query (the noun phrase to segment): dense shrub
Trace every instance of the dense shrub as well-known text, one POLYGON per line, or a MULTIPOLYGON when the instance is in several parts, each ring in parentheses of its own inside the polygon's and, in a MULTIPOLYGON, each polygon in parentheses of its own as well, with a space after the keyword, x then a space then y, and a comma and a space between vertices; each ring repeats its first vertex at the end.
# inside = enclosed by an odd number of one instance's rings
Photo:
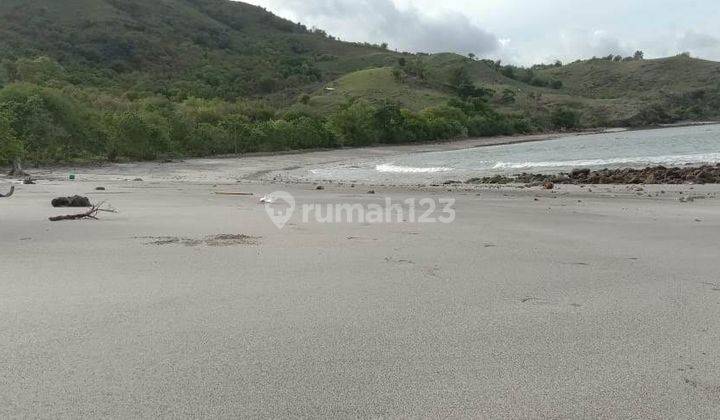
POLYGON ((355 102, 341 109, 330 117, 328 123, 328 128, 337 138, 340 146, 361 146, 373 144, 378 141, 379 135, 376 129, 375 118, 375 109, 367 103, 361 102, 355 102))
POLYGON ((403 109, 402 113, 406 137, 406 141, 411 142, 416 142, 429 141, 433 139, 428 119, 420 115, 403 109))
POLYGON ((296 149, 323 148, 332 148, 338 146, 337 139, 333 134, 326 126, 323 122, 317 119, 308 117, 301 117, 291 121, 293 131, 293 135, 296 149))
POLYGON ((90 132, 96 128, 88 110, 56 89, 46 88, 28 84, 11 84, 0 91, 0 109, 5 110, 6 117, 10 118, 10 125, 28 153, 34 160, 54 161, 65 160, 85 154, 90 146, 90 132))
POLYGON ((129 111, 107 117, 108 135, 107 155, 110 160, 114 160, 118 155, 141 160, 154 159, 160 154, 173 150, 170 139, 170 131, 167 121, 161 115, 149 112, 129 111))
POLYGON ((12 122, 14 117, 9 111, 0 109, 0 164, 3 164, 18 160, 22 158, 25 152, 23 143, 17 136, 12 126, 12 122))
POLYGON ((554 128, 561 129, 571 129, 579 127, 580 123, 580 115, 578 112, 565 108, 558 108, 553 111, 551 115, 551 120, 554 128))
POLYGON ((405 117, 399 105, 390 103, 386 103, 377 108, 374 115, 375 124, 379 142, 384 143, 396 143, 407 142, 410 138, 407 131, 405 117))
POLYGON ((492 114, 490 115, 478 115, 471 118, 468 122, 468 132, 470 136, 477 137, 481 137, 503 135, 509 135, 515 132, 510 120, 497 114, 492 114))

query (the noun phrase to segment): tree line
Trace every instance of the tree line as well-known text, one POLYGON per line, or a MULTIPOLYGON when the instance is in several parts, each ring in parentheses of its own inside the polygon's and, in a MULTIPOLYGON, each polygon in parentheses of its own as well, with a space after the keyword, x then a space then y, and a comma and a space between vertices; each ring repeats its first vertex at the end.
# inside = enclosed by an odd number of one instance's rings
POLYGON ((189 98, 179 102, 158 95, 135 99, 113 96, 101 91, 70 86, 53 87, 27 83, 13 83, 0 89, 0 161, 5 162, 39 164, 52 162, 145 160, 164 159, 187 156, 203 156, 308 149, 345 147, 434 141, 474 136, 488 136, 526 133, 552 128, 573 128, 579 124, 579 115, 569 110, 556 110, 549 123, 517 115, 504 115, 492 110, 483 96, 486 91, 461 81, 457 96, 444 105, 413 112, 391 102, 373 104, 357 99, 349 100, 332 113, 322 115, 308 106, 300 104, 280 112, 261 102, 244 101, 232 102, 216 99, 189 98))

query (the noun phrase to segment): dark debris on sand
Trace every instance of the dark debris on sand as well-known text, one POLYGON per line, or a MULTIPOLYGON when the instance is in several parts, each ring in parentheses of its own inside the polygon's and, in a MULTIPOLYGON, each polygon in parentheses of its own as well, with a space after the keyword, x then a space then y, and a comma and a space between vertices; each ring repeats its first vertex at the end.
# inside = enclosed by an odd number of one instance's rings
POLYGON ((218 235, 213 235, 200 239, 169 236, 153 237, 139 237, 139 239, 147 239, 146 245, 153 245, 160 246, 177 244, 192 247, 198 246, 221 247, 241 245, 258 245, 259 237, 237 234, 220 234, 218 235))

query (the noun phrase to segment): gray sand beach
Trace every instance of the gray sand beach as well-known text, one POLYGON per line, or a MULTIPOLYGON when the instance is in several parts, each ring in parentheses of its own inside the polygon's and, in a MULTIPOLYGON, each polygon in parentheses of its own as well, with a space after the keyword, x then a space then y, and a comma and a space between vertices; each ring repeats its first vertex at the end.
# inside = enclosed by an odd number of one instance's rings
MULTIPOLYGON (((331 185, 269 183, 274 171, 357 157, 357 151, 335 151, 275 157, 136 164, 38 171, 38 185, 18 185, 14 197, 0 199, 0 417, 74 418, 79 417, 315 417, 710 418, 720 412, 720 203, 719 186, 611 186, 539 188, 437 187, 382 187, 331 185), (259 198, 278 189, 291 193, 299 203, 383 203, 387 199, 455 197, 455 223, 304 223, 297 213, 281 231, 270 220, 259 198), (110 203, 119 213, 100 213, 100 219, 51 223, 47 217, 74 211, 49 206, 53 197, 75 194, 110 203), (217 195, 217 191, 253 193, 249 196, 217 195), (68 172, 77 172, 78 181, 65 180, 68 172)), ((391 153, 408 148, 379 148, 358 152, 367 155, 391 153)))

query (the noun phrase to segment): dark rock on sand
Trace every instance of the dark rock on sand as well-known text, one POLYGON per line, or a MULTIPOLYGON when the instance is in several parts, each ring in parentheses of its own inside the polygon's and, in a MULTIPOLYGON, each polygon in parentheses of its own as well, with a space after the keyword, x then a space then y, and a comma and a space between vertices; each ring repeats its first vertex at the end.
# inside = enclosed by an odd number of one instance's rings
POLYGON ((590 169, 586 168, 584 169, 574 169, 571 173, 570 175, 573 177, 586 176, 590 173, 590 169))
POLYGON ((505 184, 509 183, 518 182, 515 178, 512 178, 500 175, 494 175, 496 176, 489 177, 477 178, 473 178, 467 181, 468 183, 479 184, 505 184))
POLYGON ((86 197, 76 195, 71 197, 59 197, 52 200, 51 203, 53 207, 92 207, 90 200, 86 197))

